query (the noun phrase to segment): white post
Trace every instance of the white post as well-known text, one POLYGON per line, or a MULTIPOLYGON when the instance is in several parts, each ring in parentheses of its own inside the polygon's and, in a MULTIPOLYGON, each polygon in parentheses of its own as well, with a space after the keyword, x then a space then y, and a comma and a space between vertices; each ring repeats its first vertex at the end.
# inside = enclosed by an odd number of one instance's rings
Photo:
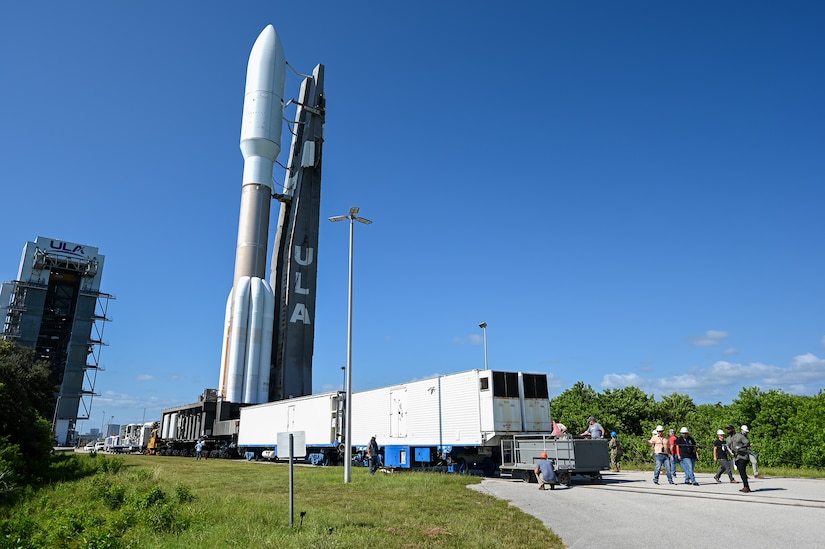
POLYGON ((347 362, 345 376, 345 423, 344 444, 345 448, 344 457, 344 483, 351 483, 352 442, 351 437, 352 403, 352 328, 353 306, 353 269, 354 247, 354 222, 358 221, 365 224, 371 224, 371 221, 357 216, 359 207, 351 207, 349 215, 330 217, 329 220, 334 222, 346 220, 350 220, 349 251, 349 270, 348 303, 347 350, 347 362))

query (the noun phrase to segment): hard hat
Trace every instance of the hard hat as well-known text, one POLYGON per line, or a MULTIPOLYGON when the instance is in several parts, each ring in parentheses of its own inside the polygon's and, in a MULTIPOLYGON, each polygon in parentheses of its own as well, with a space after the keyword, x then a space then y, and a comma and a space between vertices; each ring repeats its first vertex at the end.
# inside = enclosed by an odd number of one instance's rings
POLYGON ((540 455, 541 458, 546 459, 548 457, 546 452, 543 451, 540 455))
POLYGON ((746 425, 742 425, 741 427, 741 431, 745 432, 749 432, 749 430, 747 426, 746 425))
POLYGON ((725 433, 724 431, 720 429, 721 430, 717 430, 717 435, 724 435, 725 433))
POLYGON ((611 437, 616 437, 617 435, 618 434, 614 431, 613 431, 609 434, 611 434, 611 437))
POLYGON ((680 430, 680 433, 688 433, 688 429, 686 427, 682 427, 680 430))

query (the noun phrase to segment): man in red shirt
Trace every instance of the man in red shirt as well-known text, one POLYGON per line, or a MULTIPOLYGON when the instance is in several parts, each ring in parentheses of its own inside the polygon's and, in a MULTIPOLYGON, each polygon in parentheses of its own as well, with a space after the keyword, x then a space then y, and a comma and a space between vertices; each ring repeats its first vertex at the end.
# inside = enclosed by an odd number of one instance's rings
MULTIPOLYGON (((677 458, 674 452, 670 457, 670 466, 674 479, 676 476, 676 464, 678 463, 677 458)), ((671 428, 669 431, 669 438, 670 448, 672 449, 676 447, 676 442, 677 438, 675 434, 675 430, 671 428)), ((684 473, 684 467, 683 470, 684 473)))

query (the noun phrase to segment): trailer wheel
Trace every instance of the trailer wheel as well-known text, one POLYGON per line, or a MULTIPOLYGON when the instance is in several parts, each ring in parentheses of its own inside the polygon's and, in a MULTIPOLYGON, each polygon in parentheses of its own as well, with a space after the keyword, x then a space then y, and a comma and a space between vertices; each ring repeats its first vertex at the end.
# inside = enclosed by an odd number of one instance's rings
POLYGON ((558 476, 559 482, 564 485, 569 487, 571 484, 571 475, 572 474, 564 472, 566 473, 559 473, 558 476))
POLYGON ((522 471, 522 479, 524 482, 529 484, 535 480, 535 474, 530 471, 522 471))

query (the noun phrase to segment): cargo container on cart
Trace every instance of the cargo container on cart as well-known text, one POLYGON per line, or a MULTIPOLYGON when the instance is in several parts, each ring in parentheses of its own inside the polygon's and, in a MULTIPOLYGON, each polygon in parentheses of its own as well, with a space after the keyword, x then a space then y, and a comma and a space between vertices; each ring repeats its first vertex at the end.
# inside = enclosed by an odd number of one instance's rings
MULTIPOLYGON (((436 376, 381 388, 353 393, 351 430, 356 459, 362 457, 362 451, 372 436, 376 437, 382 453, 384 467, 406 469, 432 469, 454 471, 474 471, 488 475, 492 474, 501 462, 501 440, 518 435, 552 434, 546 374, 484 370, 471 371, 436 376)), ((315 463, 339 463, 343 456, 344 392, 333 392, 241 408, 238 444, 241 452, 260 457, 276 455, 278 433, 303 431, 310 460, 315 463)))

